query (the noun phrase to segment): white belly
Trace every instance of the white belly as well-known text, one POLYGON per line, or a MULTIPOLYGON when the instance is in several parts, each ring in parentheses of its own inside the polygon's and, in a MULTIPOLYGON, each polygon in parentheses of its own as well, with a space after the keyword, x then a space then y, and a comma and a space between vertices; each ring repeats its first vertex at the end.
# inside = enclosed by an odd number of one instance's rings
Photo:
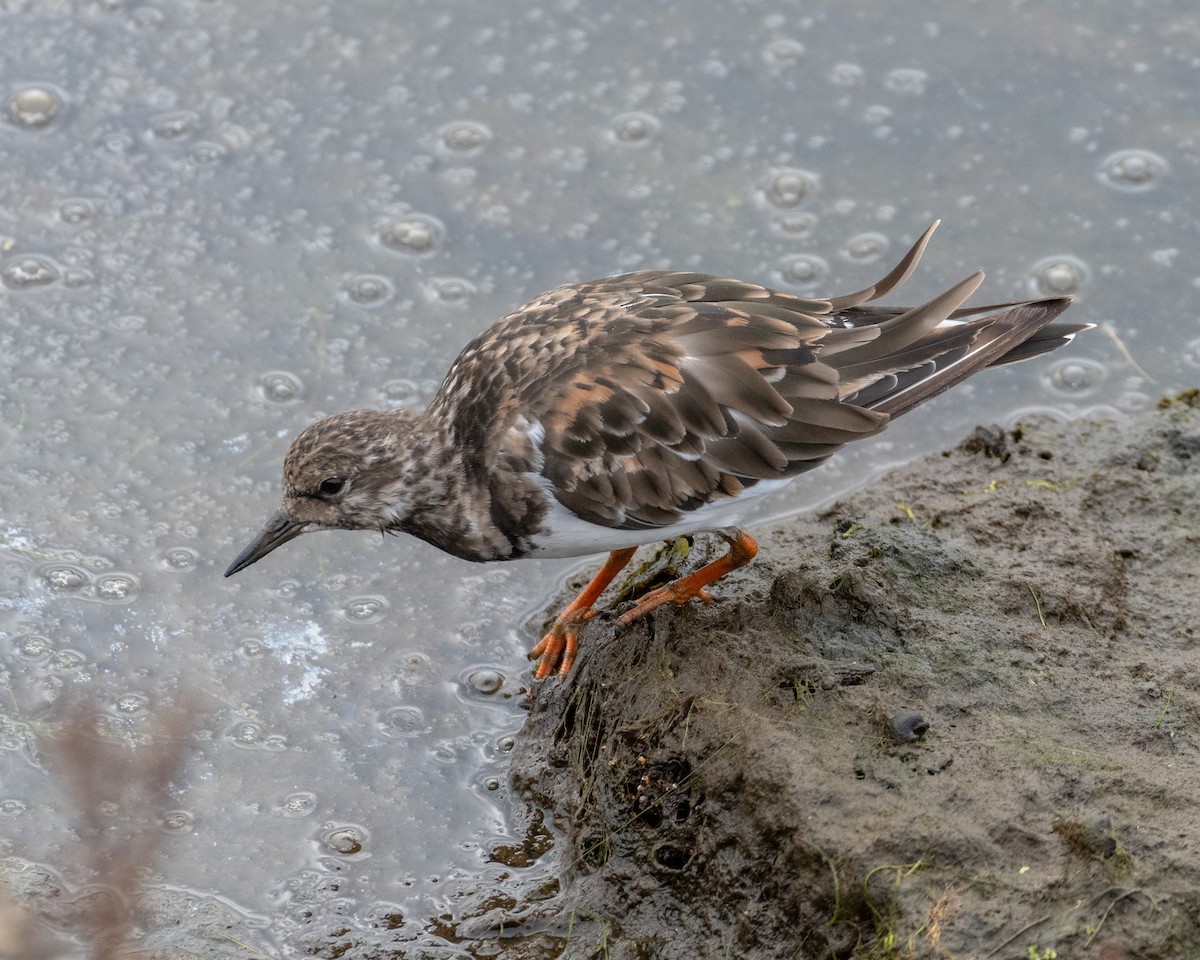
MULTIPOLYGON (((762 480, 733 499, 727 498, 716 500, 684 515, 680 522, 662 527, 628 530, 603 526, 581 519, 561 505, 547 489, 549 510, 542 523, 547 532, 534 536, 531 557, 564 558, 590 555, 667 540, 687 534, 739 526, 756 502, 789 484, 790 479, 762 480)), ((545 484, 544 478, 535 477, 540 483, 545 484)))

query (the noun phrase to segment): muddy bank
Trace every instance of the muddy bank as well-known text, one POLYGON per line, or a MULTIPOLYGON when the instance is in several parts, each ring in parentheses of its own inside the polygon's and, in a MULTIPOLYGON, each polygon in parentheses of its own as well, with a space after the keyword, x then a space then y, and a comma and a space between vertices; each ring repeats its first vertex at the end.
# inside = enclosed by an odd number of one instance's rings
POLYGON ((820 513, 759 532, 759 559, 718 585, 716 602, 661 611, 618 638, 602 620, 592 624, 573 684, 541 686, 512 764, 517 789, 557 819, 570 865, 550 915, 505 932, 538 955, 634 957, 1180 957, 1200 955, 1200 769, 1196 718, 1200 703, 1200 411, 1195 395, 1129 420, 1027 423, 1008 433, 982 430, 955 450, 920 461, 820 513))

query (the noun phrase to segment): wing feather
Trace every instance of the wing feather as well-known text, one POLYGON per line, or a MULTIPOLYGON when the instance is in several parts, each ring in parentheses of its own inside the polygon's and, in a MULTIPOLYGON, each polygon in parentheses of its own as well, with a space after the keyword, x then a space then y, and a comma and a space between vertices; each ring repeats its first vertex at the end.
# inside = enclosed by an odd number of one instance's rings
POLYGON ((494 425, 486 435, 502 438, 504 456, 542 477, 557 500, 586 519, 612 527, 645 528, 677 523, 689 512, 720 498, 735 496, 759 481, 785 478, 813 468, 850 441, 878 433, 891 419, 981 369, 1056 349, 1089 325, 1050 324, 1071 301, 1062 299, 963 307, 983 278, 976 272, 917 308, 873 305, 912 275, 937 223, 933 223, 882 281, 852 294, 825 300, 800 298, 742 281, 687 272, 650 271, 558 288, 523 306, 468 346, 448 375, 443 394, 458 385, 458 406, 438 395, 460 434, 481 437, 479 423, 494 425), (467 378, 476 389, 468 402, 460 398, 467 378))

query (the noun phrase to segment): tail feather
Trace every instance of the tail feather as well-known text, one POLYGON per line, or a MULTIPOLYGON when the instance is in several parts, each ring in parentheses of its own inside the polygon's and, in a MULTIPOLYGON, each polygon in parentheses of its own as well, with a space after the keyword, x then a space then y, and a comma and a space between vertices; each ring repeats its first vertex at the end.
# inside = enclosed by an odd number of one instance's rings
POLYGON ((1063 325, 1059 330, 1046 334, 1046 327, 1071 304, 1071 298, 1064 297, 1030 302, 1012 308, 991 318, 974 322, 980 325, 975 337, 965 352, 950 350, 945 357, 932 357, 933 371, 911 383, 900 386, 870 405, 871 409, 895 417, 936 396, 979 371, 991 365, 1016 361, 1045 352, 1063 344, 1079 330, 1063 325))

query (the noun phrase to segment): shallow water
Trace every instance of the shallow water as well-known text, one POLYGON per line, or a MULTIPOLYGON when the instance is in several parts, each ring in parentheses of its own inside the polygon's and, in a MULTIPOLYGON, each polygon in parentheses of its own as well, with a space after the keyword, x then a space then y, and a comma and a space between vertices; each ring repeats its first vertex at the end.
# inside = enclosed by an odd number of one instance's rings
POLYGON ((1195 18, 1182 0, 1146 6, 925 4, 918 18, 889 4, 683 3, 290 3, 286 18, 259 4, 39 2, 7 6, 0 102, 0 490, 0 647, 4 682, 0 808, 9 874, 47 865, 73 890, 88 879, 61 830, 76 814, 43 755, 65 701, 91 696, 104 734, 136 741, 150 737, 155 713, 186 699, 197 713, 186 774, 174 782, 154 881, 166 894, 236 920, 241 941, 291 954, 309 931, 345 924, 359 940, 432 938, 429 916, 456 916, 462 894, 502 880, 506 890, 538 889, 553 865, 513 866, 504 756, 523 719, 525 624, 581 561, 474 568, 414 541, 336 534, 300 539, 228 582, 219 574, 278 501, 278 467, 290 436, 319 415, 356 406, 422 405, 465 340, 525 299, 555 284, 638 268, 673 267, 728 273, 802 293, 841 293, 878 279, 933 217, 945 219, 907 296, 916 302, 984 266, 983 300, 1075 292, 1071 317, 1104 325, 1056 357, 983 375, 789 488, 769 506, 774 517, 826 500, 919 453, 952 444, 979 422, 1010 421, 1024 411, 1139 410, 1200 378, 1200 278, 1187 254, 1196 238, 1195 18))

